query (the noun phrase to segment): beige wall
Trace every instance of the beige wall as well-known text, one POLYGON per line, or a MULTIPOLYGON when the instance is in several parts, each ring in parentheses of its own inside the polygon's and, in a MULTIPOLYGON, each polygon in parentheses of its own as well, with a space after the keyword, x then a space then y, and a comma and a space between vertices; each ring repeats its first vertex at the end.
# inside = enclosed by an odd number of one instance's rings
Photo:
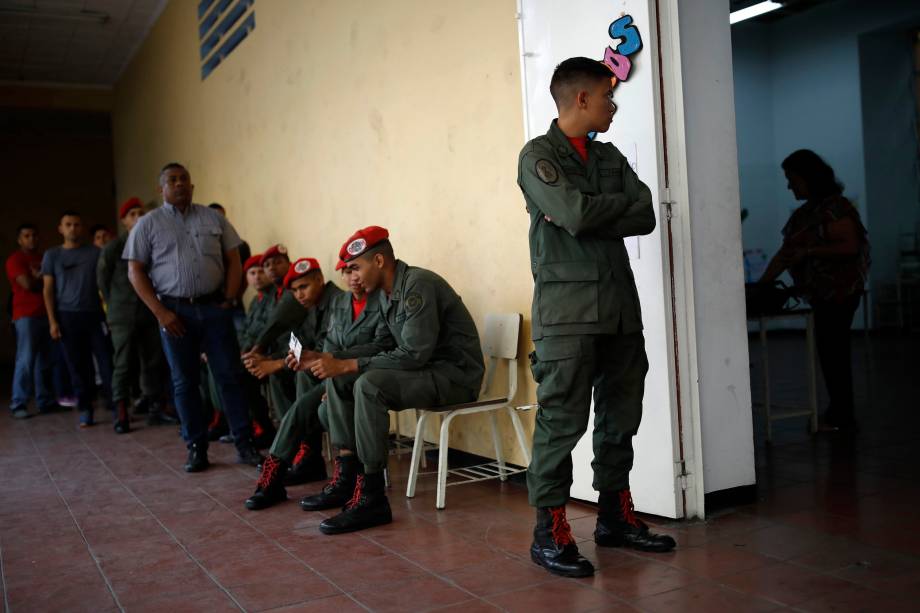
MULTIPOLYGON (((156 172, 165 161, 180 160, 191 170, 198 202, 224 202, 232 221, 256 251, 281 240, 297 255, 316 256, 329 272, 340 245, 354 229, 375 223, 389 228, 398 254, 408 262, 438 271, 459 291, 480 325, 486 311, 518 311, 528 320, 522 337, 521 402, 534 394, 525 355, 529 348, 529 307, 532 288, 527 255, 527 219, 516 183, 516 158, 523 139, 517 32, 514 0, 467 0, 457 3, 403 0, 381 2, 276 0, 255 3, 256 29, 203 83, 200 79, 194 1, 172 1, 116 87, 113 109, 115 164, 119 200, 135 194, 146 200, 154 197, 156 172)), ((457 421, 452 446, 483 455, 492 455, 487 419, 472 417, 457 421)), ((509 423, 502 419, 506 447, 517 449, 509 423)), ((519 451, 510 460, 523 463, 519 451)))

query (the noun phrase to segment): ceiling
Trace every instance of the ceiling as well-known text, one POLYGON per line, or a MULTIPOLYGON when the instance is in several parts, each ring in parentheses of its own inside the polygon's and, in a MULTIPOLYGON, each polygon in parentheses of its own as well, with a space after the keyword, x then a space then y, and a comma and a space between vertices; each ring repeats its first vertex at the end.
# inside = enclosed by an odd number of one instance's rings
POLYGON ((113 86, 166 5, 167 0, 0 0, 0 82, 5 82, 113 86))

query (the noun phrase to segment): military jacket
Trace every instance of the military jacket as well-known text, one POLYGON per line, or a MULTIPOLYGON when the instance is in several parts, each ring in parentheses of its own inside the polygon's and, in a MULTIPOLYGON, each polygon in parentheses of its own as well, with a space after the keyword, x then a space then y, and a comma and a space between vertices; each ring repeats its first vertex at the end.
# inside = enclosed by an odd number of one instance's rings
POLYGON ((287 354, 290 333, 300 328, 309 313, 296 299, 290 291, 285 290, 279 293, 273 292, 270 298, 270 312, 267 322, 255 336, 255 344, 259 345, 264 352, 277 359, 287 354))
POLYGON ((371 356, 393 349, 395 344, 388 327, 382 317, 379 309, 369 307, 375 297, 368 297, 368 303, 357 318, 353 319, 352 294, 348 292, 343 292, 335 297, 331 305, 327 331, 323 351, 330 353, 337 359, 348 359, 371 356))
POLYGON ((242 329, 238 335, 239 344, 242 350, 247 351, 255 344, 258 335, 267 324, 272 310, 272 304, 273 300, 264 292, 259 292, 250 302, 248 311, 242 329))
POLYGON ((381 290, 369 296, 366 309, 377 308, 395 342, 395 348, 373 356, 358 358, 359 372, 371 369, 417 370, 427 367, 437 371, 454 384, 478 394, 484 372, 484 362, 478 332, 471 316, 460 297, 445 280, 433 272, 397 261, 396 270, 392 293, 388 296, 381 290))
POLYGON ((636 286, 623 238, 653 232, 656 223, 650 190, 638 177, 620 151, 610 143, 587 142, 588 160, 584 162, 554 120, 547 133, 528 142, 519 154, 518 183, 523 193, 530 218, 529 240, 532 272, 535 284, 532 308, 532 336, 535 341, 547 336, 590 334, 630 333, 642 330, 641 314, 636 286))
POLYGON ((322 295, 316 305, 308 309, 305 317, 301 324, 294 332, 304 349, 322 352, 329 326, 329 322, 333 309, 333 303, 342 296, 345 292, 332 282, 326 282, 322 295))
POLYGON ((129 280, 128 273, 128 261, 121 258, 127 239, 127 235, 123 235, 109 242, 102 250, 97 262, 97 284, 106 304, 107 311, 106 316, 110 325, 132 325, 146 323, 155 323, 155 318, 148 308, 139 298, 129 280))

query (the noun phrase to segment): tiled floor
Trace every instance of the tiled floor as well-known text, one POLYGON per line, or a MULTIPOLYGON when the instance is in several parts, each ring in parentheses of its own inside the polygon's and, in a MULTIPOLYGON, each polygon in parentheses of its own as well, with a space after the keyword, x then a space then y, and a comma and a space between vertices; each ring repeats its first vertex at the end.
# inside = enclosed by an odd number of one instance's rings
POLYGON ((920 494, 914 459, 918 442, 916 403, 901 394, 917 392, 917 363, 901 342, 878 348, 879 368, 895 378, 882 380, 862 416, 865 425, 858 437, 805 436, 802 424, 784 424, 773 447, 758 446, 758 502, 721 511, 705 522, 652 521, 656 529, 672 534, 680 543, 676 553, 652 555, 596 548, 591 540, 593 509, 579 504, 570 505, 569 516, 583 553, 595 562, 599 572, 591 579, 567 580, 551 577, 528 560, 532 515, 522 486, 492 482, 449 489, 447 510, 434 510, 432 478, 420 481, 417 499, 403 497, 408 457, 391 460, 393 524, 359 534, 325 537, 315 527, 325 515, 302 513, 295 500, 320 485, 290 488, 291 502, 256 514, 241 505, 254 486, 255 470, 233 464, 233 450, 224 444, 212 446, 213 469, 199 475, 183 474, 184 450, 173 428, 142 428, 127 436, 116 436, 107 425, 78 433, 73 413, 18 421, 0 415, 0 572, 3 603, 12 611, 306 611, 560 611, 917 611, 920 594, 920 538, 913 525, 920 494))

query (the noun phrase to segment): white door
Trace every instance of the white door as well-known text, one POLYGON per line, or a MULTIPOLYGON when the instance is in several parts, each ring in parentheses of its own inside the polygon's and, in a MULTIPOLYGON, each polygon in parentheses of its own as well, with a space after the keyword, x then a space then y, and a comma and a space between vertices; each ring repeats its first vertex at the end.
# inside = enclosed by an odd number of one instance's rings
MULTIPOLYGON (((667 262, 667 237, 659 201, 663 190, 657 61, 653 46, 654 17, 647 0, 573 0, 565 3, 557 0, 519 0, 523 98, 527 140, 546 132, 557 111, 548 90, 554 66, 568 57, 583 56, 607 61, 619 78, 613 94, 618 107, 611 130, 596 138, 614 143, 629 160, 640 178, 651 188, 659 220, 655 233, 626 240, 639 292, 650 368, 647 375, 642 424, 634 440, 635 462, 630 479, 637 510, 667 517, 682 517, 684 512, 681 496, 676 391, 673 364, 674 349, 667 262)), ((596 502, 597 494, 592 487, 592 458, 591 425, 573 453, 574 475, 572 497, 596 502)))

